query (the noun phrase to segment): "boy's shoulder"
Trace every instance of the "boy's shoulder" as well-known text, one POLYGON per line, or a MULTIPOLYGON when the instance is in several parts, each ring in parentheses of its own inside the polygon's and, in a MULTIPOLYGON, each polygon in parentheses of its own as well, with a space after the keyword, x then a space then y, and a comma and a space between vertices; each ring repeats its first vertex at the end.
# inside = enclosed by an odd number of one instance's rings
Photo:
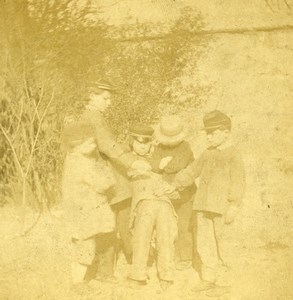
POLYGON ((232 158, 234 157, 241 156, 241 152, 238 147, 232 144, 225 148, 218 148, 210 147, 203 151, 203 152, 200 157, 203 159, 203 158, 207 159, 208 158, 216 156, 214 155, 222 154, 223 156, 232 158))
POLYGON ((80 119, 84 121, 91 122, 98 121, 102 121, 103 117, 103 115, 98 111, 96 111, 85 109, 80 116, 80 119))
POLYGON ((185 141, 182 141, 182 142, 178 144, 171 147, 168 146, 168 147, 161 144, 156 145, 154 148, 154 152, 166 152, 164 151, 171 152, 176 152, 181 151, 179 152, 186 151, 192 151, 189 142, 185 141))
POLYGON ((79 168, 81 169, 89 164, 93 164, 93 160, 81 154, 72 152, 71 153, 67 153, 65 160, 66 165, 69 165, 70 167, 71 168, 75 168, 73 167, 79 168))

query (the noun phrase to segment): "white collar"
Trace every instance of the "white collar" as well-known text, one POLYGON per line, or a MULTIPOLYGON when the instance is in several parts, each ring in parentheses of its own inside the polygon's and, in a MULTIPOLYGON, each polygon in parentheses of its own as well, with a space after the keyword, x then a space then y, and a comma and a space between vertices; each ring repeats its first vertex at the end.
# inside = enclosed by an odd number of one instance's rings
POLYGON ((233 144, 232 145, 232 141, 229 137, 225 142, 217 147, 217 149, 221 151, 226 149, 232 146, 233 144))
POLYGON ((86 111, 87 110, 93 112, 93 111, 98 112, 100 112, 100 110, 98 110, 95 106, 88 104, 85 106, 86 111))

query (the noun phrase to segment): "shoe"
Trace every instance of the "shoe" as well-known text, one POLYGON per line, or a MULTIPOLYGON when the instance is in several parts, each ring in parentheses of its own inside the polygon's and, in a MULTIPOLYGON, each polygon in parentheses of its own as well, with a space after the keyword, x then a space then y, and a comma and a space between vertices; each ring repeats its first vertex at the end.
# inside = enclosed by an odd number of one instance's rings
POLYGON ((97 276, 96 276, 95 280, 105 283, 116 284, 118 283, 118 281, 116 277, 112 275, 99 275, 97 276))
POLYGON ((81 296, 84 295, 88 294, 90 292, 90 288, 87 283, 83 282, 79 282, 81 283, 75 283, 71 285, 71 292, 73 292, 73 293, 81 296))
POLYGON ((219 286, 215 285, 214 288, 211 289, 206 292, 205 295, 209 297, 220 297, 229 293, 230 293, 230 287, 224 286, 219 286))
POLYGON ((190 269, 192 266, 192 262, 190 261, 179 261, 176 265, 176 270, 181 271, 188 269, 190 269))
POLYGON ((132 289, 139 289, 143 287, 144 286, 146 286, 147 282, 144 280, 136 280, 129 278, 127 280, 127 286, 132 289))
POLYGON ((173 283, 172 281, 160 280, 160 286, 163 291, 165 291, 170 288, 173 284, 173 283))
POLYGON ((203 280, 202 279, 199 283, 194 286, 191 290, 193 292, 199 292, 209 290, 215 287, 215 284, 212 283, 208 281, 203 280))

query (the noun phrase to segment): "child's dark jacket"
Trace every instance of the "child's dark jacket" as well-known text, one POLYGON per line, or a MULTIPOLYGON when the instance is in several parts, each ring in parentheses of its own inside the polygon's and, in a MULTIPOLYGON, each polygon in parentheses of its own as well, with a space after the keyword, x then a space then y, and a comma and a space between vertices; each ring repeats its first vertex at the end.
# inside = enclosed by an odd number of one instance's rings
POLYGON ((176 177, 176 186, 187 186, 193 183, 195 178, 200 177, 200 180, 196 195, 194 200, 193 209, 199 211, 205 211, 223 214, 227 211, 231 204, 240 205, 244 194, 245 186, 245 174, 243 161, 241 156, 234 146, 229 146, 223 149, 215 148, 209 148, 202 154, 198 160, 193 163, 176 177))
MULTIPOLYGON (((164 180, 168 182, 169 184, 173 184, 176 174, 190 165, 194 160, 194 156, 192 151, 188 142, 184 141, 179 144, 175 146, 167 146, 160 144, 156 146, 152 155, 151 163, 153 171, 157 173, 161 173, 164 180), (168 156, 172 156, 173 158, 163 170, 159 169, 160 162, 163 158, 168 156)), ((193 181, 192 184, 188 186, 182 191, 180 193, 180 200, 172 201, 178 203, 183 203, 189 201, 197 189, 193 181)))

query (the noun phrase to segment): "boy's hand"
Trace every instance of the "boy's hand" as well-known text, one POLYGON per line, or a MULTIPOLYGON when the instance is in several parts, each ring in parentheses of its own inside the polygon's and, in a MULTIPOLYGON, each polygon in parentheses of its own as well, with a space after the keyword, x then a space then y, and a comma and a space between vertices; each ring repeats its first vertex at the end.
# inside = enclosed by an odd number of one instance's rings
POLYGON ((146 175, 150 170, 151 172, 151 166, 147 162, 139 160, 137 160, 133 162, 129 171, 128 172, 128 176, 133 177, 142 175, 146 175))
POLYGON ((169 163, 173 158, 172 156, 166 156, 168 157, 163 157, 165 158, 161 159, 159 166, 159 169, 163 170, 169 163))
POLYGON ((180 199, 180 195, 179 195, 178 191, 173 191, 172 193, 168 194, 168 198, 171 200, 176 200, 180 199))
POLYGON ((234 220, 238 212, 238 207, 237 207, 234 205, 232 205, 228 210, 225 215, 224 218, 224 222, 225 224, 229 224, 233 223, 234 220))
POLYGON ((189 186, 193 184, 194 180, 187 174, 186 174, 184 170, 183 170, 176 174, 176 175, 173 181, 173 185, 180 191, 182 191, 189 186))

